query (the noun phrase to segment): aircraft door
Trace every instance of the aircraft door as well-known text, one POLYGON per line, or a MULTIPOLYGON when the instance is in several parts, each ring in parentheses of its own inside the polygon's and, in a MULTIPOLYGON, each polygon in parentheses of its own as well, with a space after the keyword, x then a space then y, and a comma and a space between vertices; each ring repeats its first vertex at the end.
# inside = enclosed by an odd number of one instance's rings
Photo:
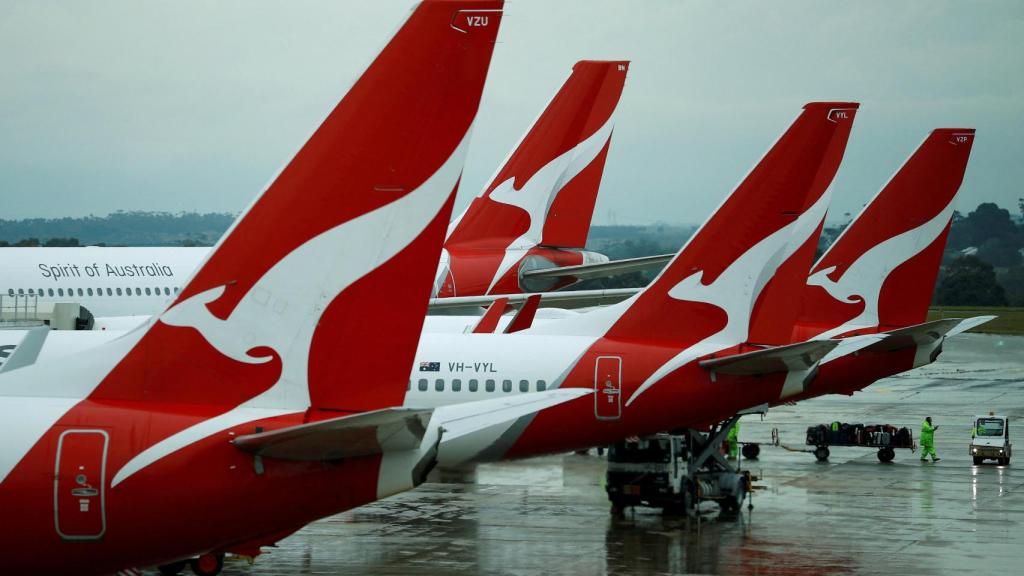
POLYGON ((621 416, 621 358, 616 356, 601 356, 596 359, 594 384, 595 390, 595 415, 598 420, 618 420, 621 416))
POLYGON ((106 461, 109 439, 107 431, 95 429, 74 429, 64 431, 59 437, 56 455, 54 487, 55 527, 58 535, 65 540, 93 540, 101 538, 105 531, 105 487, 106 461))

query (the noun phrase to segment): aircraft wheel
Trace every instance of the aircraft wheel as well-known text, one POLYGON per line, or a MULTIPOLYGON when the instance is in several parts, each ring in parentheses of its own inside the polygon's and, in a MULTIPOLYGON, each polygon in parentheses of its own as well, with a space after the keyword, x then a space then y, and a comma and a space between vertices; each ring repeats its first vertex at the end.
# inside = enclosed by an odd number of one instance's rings
POLYGON ((224 560, 224 553, 206 553, 190 561, 190 567, 196 576, 216 576, 220 574, 223 568, 224 560))
POLYGON ((814 454, 818 462, 824 462, 828 460, 830 453, 829 448, 825 446, 820 446, 815 449, 814 454))
POLYGON ((750 460, 755 460, 759 458, 760 448, 758 444, 744 444, 742 448, 742 454, 744 458, 750 460))
POLYGON ((157 568, 162 576, 172 576, 179 575, 184 570, 188 563, 187 559, 163 565, 157 568))

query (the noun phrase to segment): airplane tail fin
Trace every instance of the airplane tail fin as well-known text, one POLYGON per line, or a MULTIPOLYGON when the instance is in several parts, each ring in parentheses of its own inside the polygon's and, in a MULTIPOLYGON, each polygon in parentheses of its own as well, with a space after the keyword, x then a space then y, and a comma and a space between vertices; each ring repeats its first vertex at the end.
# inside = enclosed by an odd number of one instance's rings
POLYGON ((448 249, 487 249, 501 251, 515 244, 525 247, 540 245, 581 248, 585 245, 614 125, 614 113, 624 85, 629 61, 579 61, 574 65, 571 75, 503 163, 483 191, 451 226, 446 243, 448 249))
POLYGON ((501 18, 501 0, 425 1, 415 8, 401 28, 267 189, 242 213, 173 302, 140 333, 139 340, 97 389, 96 397, 160 401, 301 411, 308 410, 362 411, 402 404, 439 254, 501 18))
POLYGON ((821 102, 807 104, 798 118, 651 284, 632 298, 617 305, 582 316, 578 323, 591 323, 573 331, 595 332, 600 321, 610 326, 604 334, 608 338, 662 341, 685 347, 711 337, 740 343, 746 341, 751 326, 759 326, 757 312, 788 304, 789 296, 780 289, 771 291, 772 299, 764 298, 764 288, 799 248, 811 243, 828 206, 825 191, 840 157, 858 106, 854 103, 821 102))
POLYGON ((803 308, 795 335, 807 337, 822 333, 830 337, 861 329, 881 329, 919 324, 925 322, 952 216, 954 199, 964 176, 974 137, 974 129, 945 128, 934 130, 814 265, 803 292, 803 308))

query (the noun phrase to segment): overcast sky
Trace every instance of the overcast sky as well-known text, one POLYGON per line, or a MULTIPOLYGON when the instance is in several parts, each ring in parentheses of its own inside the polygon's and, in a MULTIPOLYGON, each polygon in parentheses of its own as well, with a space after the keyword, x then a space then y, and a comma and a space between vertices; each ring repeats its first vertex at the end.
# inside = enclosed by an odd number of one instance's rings
MULTIPOLYGON (((834 183, 833 220, 858 209, 884 183, 933 127, 977 127, 978 134, 958 205, 963 212, 986 200, 1014 210, 1024 188, 1024 1, 859 2, 577 1, 514 0, 508 4, 477 122, 456 210, 468 204, 579 59, 628 59, 633 62, 624 91, 594 221, 598 223, 701 222, 811 100, 855 100, 862 103, 842 167, 834 183)), ((407 0, 374 2, 310 1, 0 1, 0 218, 103 215, 115 210, 239 211, 294 153, 401 22, 413 3, 407 0)))

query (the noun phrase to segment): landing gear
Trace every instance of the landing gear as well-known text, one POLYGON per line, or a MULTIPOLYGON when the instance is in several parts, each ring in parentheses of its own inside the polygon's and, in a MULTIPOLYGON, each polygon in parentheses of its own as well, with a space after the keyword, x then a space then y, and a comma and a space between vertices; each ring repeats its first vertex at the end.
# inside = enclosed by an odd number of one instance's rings
POLYGON ((160 574, 164 576, 175 576, 180 574, 188 564, 187 560, 178 561, 158 567, 160 574))
POLYGON ((826 446, 818 446, 814 451, 814 455, 818 462, 827 462, 830 454, 829 448, 826 446))
POLYGON ((224 553, 208 553, 202 555, 197 558, 193 559, 189 562, 192 570, 196 576, 216 576, 220 574, 223 568, 224 562, 224 553))
POLYGON ((895 451, 891 448, 880 448, 877 453, 877 456, 880 462, 885 463, 889 463, 894 459, 895 455, 895 451))

